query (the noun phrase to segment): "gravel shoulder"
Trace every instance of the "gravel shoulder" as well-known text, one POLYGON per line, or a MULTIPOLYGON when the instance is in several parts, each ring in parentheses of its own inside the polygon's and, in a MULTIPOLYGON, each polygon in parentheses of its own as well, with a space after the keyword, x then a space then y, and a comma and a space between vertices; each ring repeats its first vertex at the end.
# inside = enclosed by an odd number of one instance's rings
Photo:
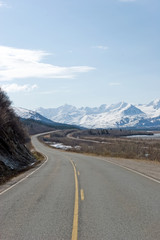
POLYGON ((103 158, 112 162, 123 166, 137 171, 153 178, 160 180, 160 163, 154 161, 154 162, 147 160, 139 160, 133 159, 115 158, 103 158))

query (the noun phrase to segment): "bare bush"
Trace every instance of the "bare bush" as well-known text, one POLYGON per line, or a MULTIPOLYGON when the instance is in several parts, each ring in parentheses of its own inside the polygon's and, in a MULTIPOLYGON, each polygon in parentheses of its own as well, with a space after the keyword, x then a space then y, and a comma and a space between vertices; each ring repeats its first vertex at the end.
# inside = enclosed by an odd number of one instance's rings
POLYGON ((0 89, 0 134, 2 138, 7 136, 9 132, 11 135, 15 135, 18 136, 20 142, 22 143, 26 143, 29 139, 29 137, 27 133, 19 119, 14 112, 11 106, 11 102, 6 94, 0 89))
MULTIPOLYGON (((93 136, 89 137, 84 137, 84 139, 74 138, 67 138, 66 136, 66 132, 61 131, 52 134, 48 137, 46 137, 42 140, 52 142, 63 143, 64 145, 68 145, 74 147, 71 149, 67 151, 73 151, 98 155, 104 156, 115 157, 127 158, 138 159, 145 159, 155 161, 160 161, 160 141, 156 140, 131 139, 121 138, 108 138, 108 137, 105 139, 102 137, 93 136), (81 148, 77 149, 73 148, 78 145, 81 148)), ((93 133, 95 133, 94 130, 93 133)))

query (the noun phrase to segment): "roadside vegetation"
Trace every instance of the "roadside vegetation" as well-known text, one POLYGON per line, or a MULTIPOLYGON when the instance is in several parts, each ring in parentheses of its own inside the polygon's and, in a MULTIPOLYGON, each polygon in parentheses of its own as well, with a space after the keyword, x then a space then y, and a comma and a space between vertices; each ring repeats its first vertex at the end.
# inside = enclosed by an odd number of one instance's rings
POLYGON ((27 147, 27 143, 28 145, 30 141, 30 138, 26 130, 23 126, 21 122, 14 112, 14 111, 11 106, 11 103, 9 99, 5 93, 0 89, 0 183, 2 183, 21 172, 26 170, 32 166, 36 163, 36 160, 32 153, 31 153, 27 147))
MULTIPOLYGON (((123 136, 134 135, 135 131, 115 130, 107 130, 87 130, 88 133, 86 133, 86 130, 78 131, 73 130, 67 131, 61 131, 50 134, 41 138, 44 142, 50 145, 53 143, 62 143, 65 145, 73 147, 67 151, 71 151, 97 155, 111 157, 139 159, 145 159, 153 161, 160 161, 160 141, 155 139, 130 138, 126 138, 123 136)), ((145 134, 154 134, 143 131, 143 132, 136 132, 137 135, 145 134)))
POLYGON ((30 119, 21 119, 21 121, 26 128, 29 134, 29 135, 33 135, 35 134, 47 132, 56 130, 73 129, 80 129, 76 126, 70 125, 59 123, 53 122, 53 124, 47 124, 47 123, 36 120, 30 119))

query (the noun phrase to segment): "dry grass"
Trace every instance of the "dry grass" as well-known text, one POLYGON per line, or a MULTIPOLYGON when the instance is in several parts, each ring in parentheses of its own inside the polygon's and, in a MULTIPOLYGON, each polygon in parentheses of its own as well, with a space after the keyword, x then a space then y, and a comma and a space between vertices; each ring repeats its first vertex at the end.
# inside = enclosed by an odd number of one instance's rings
POLYGON ((73 151, 83 153, 87 153, 91 154, 104 156, 111 157, 130 158, 135 159, 142 159, 154 161, 159 161, 160 163, 160 140, 155 140, 149 139, 151 140, 143 139, 137 139, 115 138, 111 138, 91 137, 86 137, 85 136, 84 141, 81 139, 71 139, 66 137, 63 131, 55 136, 54 134, 53 134, 42 139, 45 141, 47 141, 59 143, 63 143, 64 145, 68 145, 74 147, 78 145, 80 146, 80 149, 73 149, 67 151, 73 151), (91 141, 98 141, 97 143, 91 141))
POLYGON ((41 162, 42 160, 43 162, 45 158, 44 155, 39 152, 35 151, 33 152, 32 153, 34 157, 37 161, 37 163, 41 162))

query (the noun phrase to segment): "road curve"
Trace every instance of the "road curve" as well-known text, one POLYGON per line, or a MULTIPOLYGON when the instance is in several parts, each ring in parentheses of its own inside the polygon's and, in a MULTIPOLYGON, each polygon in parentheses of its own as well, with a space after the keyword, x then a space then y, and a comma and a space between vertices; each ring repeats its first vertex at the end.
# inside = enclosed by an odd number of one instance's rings
POLYGON ((48 161, 36 172, 14 187, 0 195, 0 240, 72 240, 140 240, 160 240, 160 184, 121 167, 105 161, 101 158, 60 151, 49 148, 38 142, 35 136, 32 138, 33 143, 38 150, 48 156, 48 161))

